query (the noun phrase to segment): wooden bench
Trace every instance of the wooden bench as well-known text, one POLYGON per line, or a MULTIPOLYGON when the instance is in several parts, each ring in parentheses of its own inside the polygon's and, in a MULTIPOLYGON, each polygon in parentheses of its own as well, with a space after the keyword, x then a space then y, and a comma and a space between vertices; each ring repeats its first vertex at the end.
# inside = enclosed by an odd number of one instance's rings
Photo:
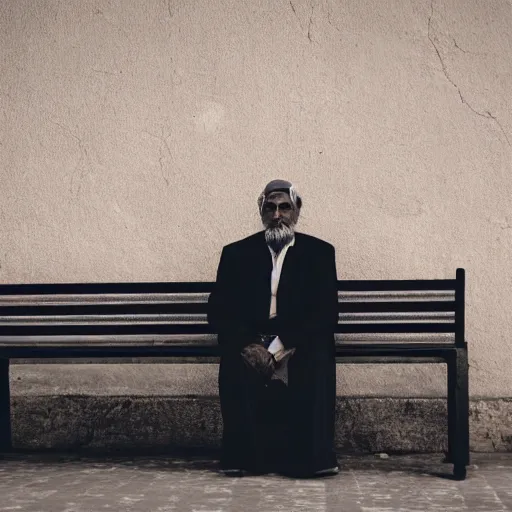
MULTIPOLYGON (((15 359, 173 357, 176 362, 218 362, 218 349, 215 333, 211 333, 206 320, 206 304, 214 283, 188 282, 187 283, 45 284, 0 285, 0 451, 12 451, 10 414, 9 361, 15 359)), ((456 279, 430 280, 342 280, 338 282, 340 317, 336 335, 337 361, 341 363, 447 363, 448 443, 446 460, 453 463, 454 478, 464 479, 469 461, 469 443, 468 354, 464 334, 464 298, 465 278, 464 269, 456 269, 456 279)))

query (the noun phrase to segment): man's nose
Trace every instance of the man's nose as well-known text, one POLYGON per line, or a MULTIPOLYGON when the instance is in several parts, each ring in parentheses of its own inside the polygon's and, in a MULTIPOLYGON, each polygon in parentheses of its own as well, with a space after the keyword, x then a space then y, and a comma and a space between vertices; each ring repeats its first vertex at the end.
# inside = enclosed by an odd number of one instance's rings
POLYGON ((276 219, 276 218, 280 218, 282 215, 279 209, 275 209, 277 210, 274 212, 273 218, 276 219))

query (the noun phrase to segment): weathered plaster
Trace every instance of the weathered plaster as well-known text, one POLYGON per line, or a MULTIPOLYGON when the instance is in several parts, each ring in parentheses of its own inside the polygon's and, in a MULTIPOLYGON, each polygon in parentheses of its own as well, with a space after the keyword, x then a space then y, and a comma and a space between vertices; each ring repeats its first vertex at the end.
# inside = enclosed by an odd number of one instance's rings
MULTIPOLYGON (((379 0, 295 0, 248 2, 230 0, 99 3, 89 0, 58 1, 6 0, 0 4, 0 283, 32 282, 214 280, 222 246, 260 229, 255 200, 266 182, 277 177, 293 180, 305 201, 298 229, 328 240, 336 246, 339 278, 453 278, 456 266, 467 268, 467 338, 470 345, 470 391, 473 398, 512 396, 511 294, 512 128, 512 37, 512 5, 507 0, 390 0, 383 5, 379 0)), ((437 385, 437 369, 428 366, 419 370, 396 366, 376 369, 364 367, 342 370, 363 394, 394 392, 405 382, 403 395, 429 395, 437 385)))

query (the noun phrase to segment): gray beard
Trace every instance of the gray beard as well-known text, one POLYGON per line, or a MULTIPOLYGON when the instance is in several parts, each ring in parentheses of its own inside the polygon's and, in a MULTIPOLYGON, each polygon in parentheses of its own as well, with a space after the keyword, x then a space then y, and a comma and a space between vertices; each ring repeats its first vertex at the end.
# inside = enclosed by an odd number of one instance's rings
POLYGON ((294 236, 294 225, 289 226, 281 222, 281 225, 276 227, 268 227, 265 231, 265 239, 267 243, 273 250, 277 254, 289 243, 293 240, 294 236))

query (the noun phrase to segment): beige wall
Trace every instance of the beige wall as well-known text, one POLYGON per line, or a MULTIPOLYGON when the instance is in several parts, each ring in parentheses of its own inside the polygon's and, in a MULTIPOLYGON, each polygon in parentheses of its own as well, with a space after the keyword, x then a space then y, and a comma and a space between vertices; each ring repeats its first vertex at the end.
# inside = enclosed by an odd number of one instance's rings
MULTIPOLYGON (((294 181, 305 202, 298 229, 328 240, 336 246, 339 278, 453 278, 456 266, 467 268, 467 338, 470 344, 472 396, 512 396, 511 288, 512 172, 512 4, 506 0, 322 0, 264 0, 115 1, 5 0, 0 4, 1 69, 0 74, 0 283, 27 282, 213 280, 222 246, 260 229, 255 200, 266 182, 277 177, 294 181)), ((381 392, 402 378, 406 392, 421 389, 435 369, 394 367, 349 369, 352 381, 381 392)))

